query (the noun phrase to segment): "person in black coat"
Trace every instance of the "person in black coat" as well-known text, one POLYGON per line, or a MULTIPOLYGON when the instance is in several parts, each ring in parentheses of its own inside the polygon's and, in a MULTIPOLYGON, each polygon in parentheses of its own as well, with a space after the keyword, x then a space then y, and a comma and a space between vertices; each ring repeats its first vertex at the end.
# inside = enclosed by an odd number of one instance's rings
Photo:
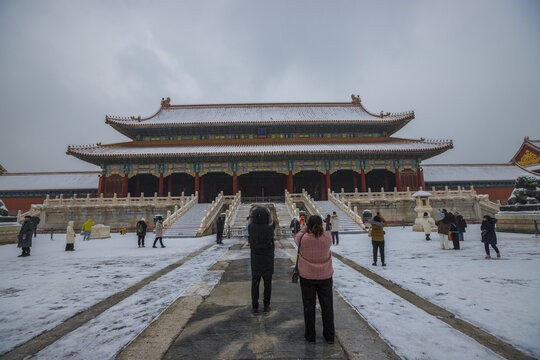
POLYGON ((223 244, 222 239, 223 241, 223 233, 224 229, 225 219, 223 215, 220 215, 217 220, 216 223, 216 240, 217 244, 223 244))
POLYGON ((449 236, 450 236, 453 243, 453 250, 460 250, 459 236, 457 224, 457 220, 453 213, 449 211, 446 215, 446 217, 450 223, 449 236))
POLYGON ((467 226, 467 224, 465 220, 462 215, 460 215, 457 211, 453 214, 456 216, 456 222, 458 233, 459 242, 460 241, 464 241, 464 235, 463 235, 466 230, 467 226))
POLYGON ((272 284, 272 277, 274 269, 274 252, 275 248, 274 241, 274 231, 271 225, 273 221, 270 213, 268 209, 262 207, 258 207, 253 210, 251 215, 252 221, 248 228, 251 253, 251 261, 252 283, 251 291, 252 299, 252 311, 254 314, 258 313, 259 303, 259 285, 262 276, 264 283, 263 313, 270 312, 270 304, 272 284))
POLYGON ((23 257, 30 256, 30 249, 32 245, 32 238, 35 226, 31 220, 31 216, 25 216, 24 221, 17 237, 18 239, 18 247, 22 248, 22 253, 17 257, 23 257))
POLYGON ((144 248, 145 246, 145 239, 147 227, 147 222, 146 224, 145 218, 141 218, 137 223, 136 225, 136 229, 138 238, 138 247, 140 248, 144 248))
POLYGON ((499 259, 501 256, 500 252, 496 245, 497 243, 497 239, 495 229, 495 225, 498 219, 492 218, 488 215, 484 215, 481 227, 481 232, 482 240, 481 240, 484 244, 486 255, 485 259, 491 259, 489 248, 490 245, 496 252, 499 259))

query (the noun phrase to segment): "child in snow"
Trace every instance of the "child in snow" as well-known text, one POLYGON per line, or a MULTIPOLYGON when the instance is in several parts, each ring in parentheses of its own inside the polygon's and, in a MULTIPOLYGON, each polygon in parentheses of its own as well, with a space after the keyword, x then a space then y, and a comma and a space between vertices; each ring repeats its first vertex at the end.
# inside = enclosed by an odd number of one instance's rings
POLYGON ((490 244, 497 254, 497 258, 501 257, 499 250, 496 245, 497 243, 497 239, 495 229, 495 225, 498 219, 492 218, 488 215, 484 215, 481 227, 481 232, 482 240, 481 240, 484 244, 486 255, 485 259, 491 259, 489 248, 490 244))
POLYGON ((370 221, 371 226, 368 235, 372 238, 373 254, 373 264, 371 265, 377 266, 377 251, 379 251, 381 259, 382 266, 386 266, 385 262, 384 247, 384 238, 385 232, 382 228, 387 225, 383 218, 377 215, 370 221))
POLYGON ((82 227, 83 241, 85 240, 89 240, 91 233, 92 226, 95 224, 92 220, 93 219, 88 219, 83 225, 82 227))

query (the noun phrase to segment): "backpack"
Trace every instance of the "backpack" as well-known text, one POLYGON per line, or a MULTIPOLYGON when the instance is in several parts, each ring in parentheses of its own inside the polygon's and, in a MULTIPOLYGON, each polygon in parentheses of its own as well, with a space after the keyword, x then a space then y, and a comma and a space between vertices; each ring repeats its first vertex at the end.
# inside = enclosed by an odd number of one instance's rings
POLYGON ((143 226, 143 225, 140 221, 137 225, 137 231, 138 233, 142 233, 144 231, 143 226))
POLYGON ((263 225, 264 227, 256 229, 258 228, 254 226, 253 229, 254 234, 250 236, 250 246, 252 251, 256 253, 261 254, 266 253, 272 249, 273 245, 273 232, 272 228, 268 225, 263 225))

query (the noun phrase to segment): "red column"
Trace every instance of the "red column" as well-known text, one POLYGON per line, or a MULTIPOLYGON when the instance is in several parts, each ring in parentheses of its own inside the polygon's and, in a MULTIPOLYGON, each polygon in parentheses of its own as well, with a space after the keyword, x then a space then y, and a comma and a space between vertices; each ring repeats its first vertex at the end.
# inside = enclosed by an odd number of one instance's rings
POLYGON ((329 170, 326 170, 326 191, 327 193, 329 188, 330 190, 331 186, 330 175, 329 170))
POLYGON ((163 196, 163 192, 164 182, 163 173, 160 173, 159 181, 158 196, 161 197, 163 196))
POLYGON ((199 201, 200 202, 202 203, 205 202, 204 190, 205 180, 204 182, 204 177, 200 177, 199 181, 200 183, 199 201))
POLYGON ((140 196, 141 191, 140 190, 140 177, 139 175, 135 175, 135 184, 136 182, 135 187, 136 185, 135 194, 136 196, 140 196))
POLYGON ((233 194, 236 194, 239 190, 239 188, 238 179, 237 174, 235 170, 233 173, 233 194))
POLYGON ((321 200, 325 201, 327 200, 327 196, 325 183, 325 179, 324 174, 321 173, 320 176, 320 184, 321 200))
POLYGON ((128 180, 129 182, 128 176, 126 173, 123 178, 122 189, 122 197, 127 197, 128 189, 128 180))
POLYGON ((289 171, 288 174, 287 189, 289 193, 293 193, 293 176, 292 171, 289 171))
POLYGON ((199 192, 200 194, 199 187, 199 174, 197 171, 195 174, 195 179, 194 188, 195 192, 199 192))
POLYGON ((172 174, 170 174, 168 178, 168 193, 169 191, 172 195, 172 174))
POLYGON ((101 174, 103 175, 100 175, 98 185, 98 189, 97 196, 99 197, 104 191, 104 186, 105 174, 101 174))
POLYGON ((401 191, 401 179, 399 169, 396 168, 395 171, 395 177, 396 187, 398 191, 401 191))
POLYGON ((423 170, 421 168, 417 168, 417 174, 418 182, 419 186, 421 186, 423 190, 426 190, 425 185, 423 173, 423 170))
POLYGON ((355 172, 353 172, 353 191, 355 188, 356 190, 358 186, 357 181, 357 173, 355 172))
POLYGON ((361 171, 361 191, 363 192, 367 192, 366 180, 365 171, 363 168, 361 171))

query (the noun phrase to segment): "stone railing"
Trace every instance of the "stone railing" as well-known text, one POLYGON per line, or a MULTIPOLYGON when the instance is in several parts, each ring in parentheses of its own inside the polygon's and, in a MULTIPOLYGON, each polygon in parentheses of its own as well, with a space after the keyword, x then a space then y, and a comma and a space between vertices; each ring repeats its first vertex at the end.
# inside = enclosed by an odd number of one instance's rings
POLYGON ((237 213, 238 209, 241 204, 241 191, 238 191, 236 195, 235 194, 229 206, 229 208, 226 212, 225 229, 229 232, 230 227, 233 220, 237 213))
POLYGON ((311 215, 312 215, 316 214, 322 217, 322 209, 318 206, 314 200, 305 190, 306 189, 302 189, 301 199, 303 202, 305 207, 311 215))
POLYGON ((285 190, 285 203, 291 217, 299 217, 299 211, 297 208, 292 196, 291 195, 288 191, 289 190, 285 190))
POLYGON ((82 198, 79 198, 75 195, 69 198, 65 198, 61 195, 54 198, 47 196, 43 203, 43 206, 55 206, 78 205, 92 205, 96 206, 111 205, 172 205, 186 202, 186 196, 182 193, 183 195, 172 197, 170 191, 166 197, 158 197, 156 192, 153 197, 145 197, 143 192, 139 197, 133 197, 128 193, 126 197, 118 197, 116 193, 110 198, 105 198, 102 193, 99 197, 91 197, 88 195, 82 198))
MULTIPOLYGON (((368 203, 374 200, 385 200, 410 199, 415 191, 411 191, 408 186, 405 191, 397 191, 397 187, 391 192, 385 192, 383 187, 380 192, 372 192, 369 187, 367 192, 358 192, 358 189, 351 193, 345 193, 343 187, 338 194, 333 192, 336 198, 345 203, 349 201, 353 202, 364 202, 368 203)), ((431 190, 425 189, 432 194, 430 198, 438 198, 442 199, 447 198, 473 198, 477 199, 481 202, 496 209, 500 206, 500 202, 496 203, 490 201, 487 195, 478 195, 472 185, 468 190, 459 186, 458 185, 457 190, 449 190, 447 185, 444 190, 437 190, 433 186, 431 190)))
POLYGON ((182 196, 182 199, 179 205, 175 205, 172 215, 170 210, 167 211, 167 216, 163 223, 165 229, 169 227, 181 217, 190 209, 196 204, 198 203, 198 192, 195 192, 195 194, 191 196, 185 198, 186 200, 184 203, 184 196, 182 196))
POLYGON ((346 203, 342 201, 336 196, 334 192, 329 189, 328 194, 328 200, 332 202, 358 225, 365 229, 365 226, 362 219, 361 215, 359 215, 357 206, 352 207, 350 200, 346 203))
POLYGON ((200 227, 197 233, 197 236, 203 236, 207 231, 207 229, 211 227, 214 220, 219 214, 219 212, 223 206, 225 197, 222 190, 217 197, 212 202, 206 210, 204 211, 202 221, 201 219, 200 227))

